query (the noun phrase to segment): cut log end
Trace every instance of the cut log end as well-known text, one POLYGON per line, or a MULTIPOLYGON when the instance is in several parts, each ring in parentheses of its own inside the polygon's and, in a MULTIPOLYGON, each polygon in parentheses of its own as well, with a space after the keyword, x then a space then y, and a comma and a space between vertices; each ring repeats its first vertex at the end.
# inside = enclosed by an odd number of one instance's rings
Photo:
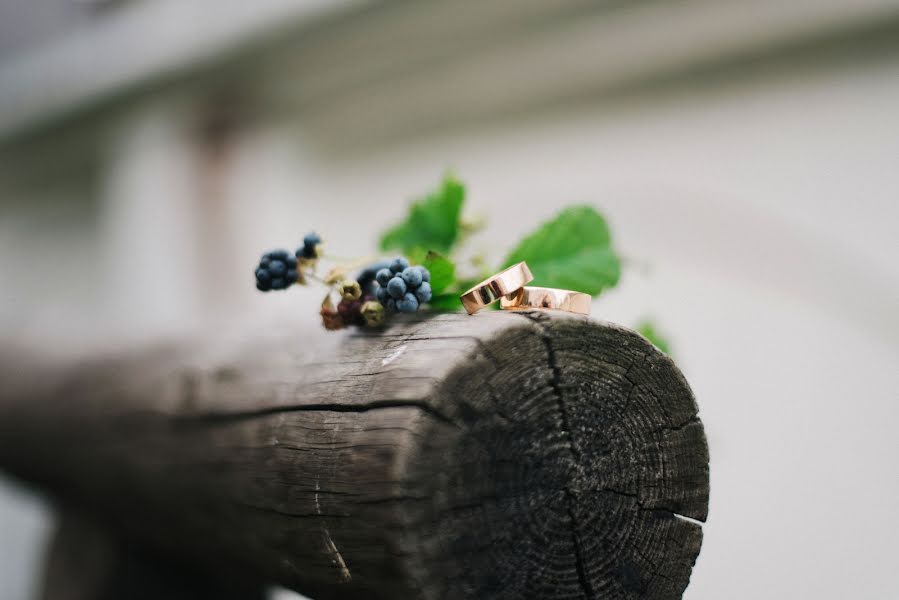
POLYGON ((681 598, 701 545, 701 526, 708 504, 708 456, 705 438, 691 391, 672 361, 633 331, 578 319, 547 318, 546 313, 528 313, 519 325, 482 341, 472 355, 447 376, 435 393, 436 405, 456 426, 431 421, 417 451, 410 453, 406 482, 409 496, 430 499, 426 502, 411 502, 402 509, 409 523, 404 544, 412 574, 433 598, 681 598))

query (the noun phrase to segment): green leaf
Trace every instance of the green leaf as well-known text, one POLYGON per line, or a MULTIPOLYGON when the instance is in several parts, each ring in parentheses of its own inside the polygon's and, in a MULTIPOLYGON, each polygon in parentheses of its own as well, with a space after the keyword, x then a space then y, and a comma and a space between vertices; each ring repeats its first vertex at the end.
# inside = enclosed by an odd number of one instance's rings
POLYGON ((380 241, 381 250, 400 250, 405 253, 411 253, 425 249, 431 249, 444 253, 449 253, 458 238, 460 226, 460 217, 465 195, 464 184, 449 176, 444 179, 440 188, 423 199, 413 203, 406 220, 384 233, 380 241))
POLYGON ((636 327, 636 331, 648 340, 662 352, 670 355, 670 345, 666 338, 661 334, 658 331, 654 323, 648 320, 642 320, 636 327))
POLYGON ((611 247, 611 236, 605 219, 594 209, 588 206, 573 206, 565 209, 524 239, 505 261, 505 267, 525 260, 534 276, 533 285, 574 290, 596 296, 603 290, 616 286, 620 275, 620 260, 611 247))
POLYGON ((448 311, 461 310, 463 307, 459 295, 454 293, 449 293, 447 294, 434 295, 431 300, 427 303, 433 310, 444 311, 448 311))
POLYGON ((417 249, 406 251, 404 256, 409 260, 412 265, 417 265, 423 264, 426 259, 429 252, 427 249, 421 248, 415 248, 417 249))
POLYGON ((430 284, 432 292, 435 296, 441 294, 455 282, 455 264, 437 252, 430 251, 422 262, 422 264, 430 273, 430 284))

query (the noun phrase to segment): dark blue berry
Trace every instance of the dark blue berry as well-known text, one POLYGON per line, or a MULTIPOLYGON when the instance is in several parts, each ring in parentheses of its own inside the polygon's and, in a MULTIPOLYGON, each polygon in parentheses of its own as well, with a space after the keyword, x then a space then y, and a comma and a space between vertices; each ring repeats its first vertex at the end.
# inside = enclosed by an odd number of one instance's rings
POLYGON ((314 232, 310 232, 305 235, 303 241, 303 246, 313 248, 322 242, 321 238, 318 234, 314 232))
POLYGON ((414 293, 420 304, 424 304, 430 301, 432 297, 432 292, 431 288, 430 283, 426 282, 422 282, 418 288, 414 292, 414 293))
POLYGON ((269 281, 262 281, 257 279, 256 284, 256 288, 260 291, 266 292, 271 290, 271 285, 269 281))
POLYGON ((407 286, 401 277, 395 276, 388 281, 387 290, 390 296, 396 299, 402 298, 405 294, 407 290, 407 286))
POLYGON ((264 254, 260 260, 260 264, 259 262, 260 267, 267 267, 271 260, 271 259, 268 254, 264 254))
POLYGON ((409 288, 416 289, 422 282, 422 273, 418 267, 407 267, 402 271, 401 276, 409 288))
POLYGON ((319 253, 318 248, 322 241, 321 237, 312 231, 304 236, 303 245, 296 250, 295 255, 299 260, 300 258, 309 260, 317 258, 319 253))
POLYGON ((272 260, 277 260, 286 261, 289 255, 288 251, 283 249, 278 249, 272 251, 268 253, 268 257, 272 260))
POLYGON ((369 273, 373 279, 376 273, 382 269, 389 268, 390 261, 386 260, 379 260, 367 266, 364 271, 365 273, 369 273))
POLYGON ((291 269, 286 272, 285 276, 286 282, 287 280, 288 285, 298 282, 298 273, 296 269, 291 269))
POLYGON ((396 301, 396 311, 408 313, 415 312, 419 306, 419 302, 413 293, 406 293, 403 298, 396 301))
POLYGON ((420 270, 422 278, 422 281, 427 282, 431 281, 430 280, 430 275, 429 271, 425 267, 421 266, 416 267, 420 270))
POLYGON ((286 263, 282 260, 272 260, 269 265, 268 270, 273 277, 282 277, 287 271, 287 267, 286 263))
POLYGON ((273 278, 270 284, 271 288, 275 290, 286 289, 287 285, 285 280, 282 278, 273 278))
POLYGON ((389 281, 393 276, 393 272, 388 268, 383 268, 376 272, 376 279, 379 284, 383 287, 387 285, 389 281))
POLYGON ((402 257, 397 257, 391 261, 389 269, 394 273, 400 273, 409 266, 409 261, 402 257))
POLYGON ((257 281, 266 283, 270 282, 271 278, 271 273, 266 269, 261 267, 256 269, 255 274, 257 281))
POLYGON ((294 256, 288 256, 285 260, 288 270, 295 270, 297 267, 298 262, 296 257, 294 256))
POLYGON ((382 269, 389 267, 389 261, 378 261, 367 266, 361 271, 359 273, 356 281, 364 279, 374 281, 377 272, 382 269))
POLYGON ((390 296, 386 288, 384 287, 378 287, 375 293, 376 298, 382 305, 385 304, 390 296))
POLYGON ((318 257, 317 247, 321 244, 322 240, 320 236, 313 232, 309 232, 304 238, 302 247, 296 251, 297 258, 313 259, 318 257))
POLYGON ((386 310, 390 312, 396 312, 397 310, 397 301, 393 298, 388 298, 388 299, 385 305, 384 305, 386 310))
POLYGON ((358 274, 357 281, 362 280, 374 281, 376 277, 377 272, 390 266, 388 261, 378 261, 367 266, 358 274))
POLYGON ((359 272, 356 279, 362 289, 363 295, 374 295, 376 290, 374 283, 376 279, 376 274, 379 270, 389 267, 389 261, 379 261, 369 265, 359 272))

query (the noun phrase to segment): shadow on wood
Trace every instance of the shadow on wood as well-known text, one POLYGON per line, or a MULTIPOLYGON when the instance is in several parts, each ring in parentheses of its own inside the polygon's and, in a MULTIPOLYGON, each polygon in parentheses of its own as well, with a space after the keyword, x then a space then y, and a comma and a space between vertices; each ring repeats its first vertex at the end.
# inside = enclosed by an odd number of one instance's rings
POLYGON ((382 333, 304 334, 297 331, 188 345, 93 360, 65 368, 35 365, 32 361, 6 356, 0 400, 0 466, 100 520, 115 531, 173 559, 215 572, 229 572, 290 587, 318 600, 362 598, 536 598, 670 599, 682 596, 699 550, 708 500, 708 452, 693 396, 679 371, 668 358, 631 330, 560 314, 491 312, 470 317, 458 314, 403 318, 382 333))
POLYGON ((264 587, 257 581, 248 583, 230 573, 197 571, 189 565, 172 562, 168 557, 153 553, 141 545, 116 537, 82 515, 67 511, 60 516, 59 524, 49 547, 44 572, 41 600, 260 600, 266 599, 264 587))

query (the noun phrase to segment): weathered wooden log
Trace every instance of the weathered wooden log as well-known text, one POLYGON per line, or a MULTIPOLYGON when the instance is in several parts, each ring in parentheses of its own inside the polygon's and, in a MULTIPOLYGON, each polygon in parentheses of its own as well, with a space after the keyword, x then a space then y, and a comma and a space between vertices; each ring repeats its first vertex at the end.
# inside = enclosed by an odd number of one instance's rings
POLYGON ((213 574, 184 563, 179 563, 140 544, 117 536, 92 519, 71 511, 63 510, 47 551, 40 600, 264 600, 267 591, 258 580, 245 581, 237 574, 213 574))
POLYGON ((304 338, 300 331, 191 345, 92 360, 67 369, 28 367, 33 361, 6 356, 0 399, 0 467, 43 487, 63 502, 91 513, 123 535, 214 572, 236 572, 290 587, 318 600, 333 598, 539 598, 668 599, 681 597, 700 547, 709 493, 707 445, 691 391, 673 362, 633 331, 580 318, 542 313, 490 312, 473 316, 454 314, 402 318, 383 333, 348 332, 304 338))

